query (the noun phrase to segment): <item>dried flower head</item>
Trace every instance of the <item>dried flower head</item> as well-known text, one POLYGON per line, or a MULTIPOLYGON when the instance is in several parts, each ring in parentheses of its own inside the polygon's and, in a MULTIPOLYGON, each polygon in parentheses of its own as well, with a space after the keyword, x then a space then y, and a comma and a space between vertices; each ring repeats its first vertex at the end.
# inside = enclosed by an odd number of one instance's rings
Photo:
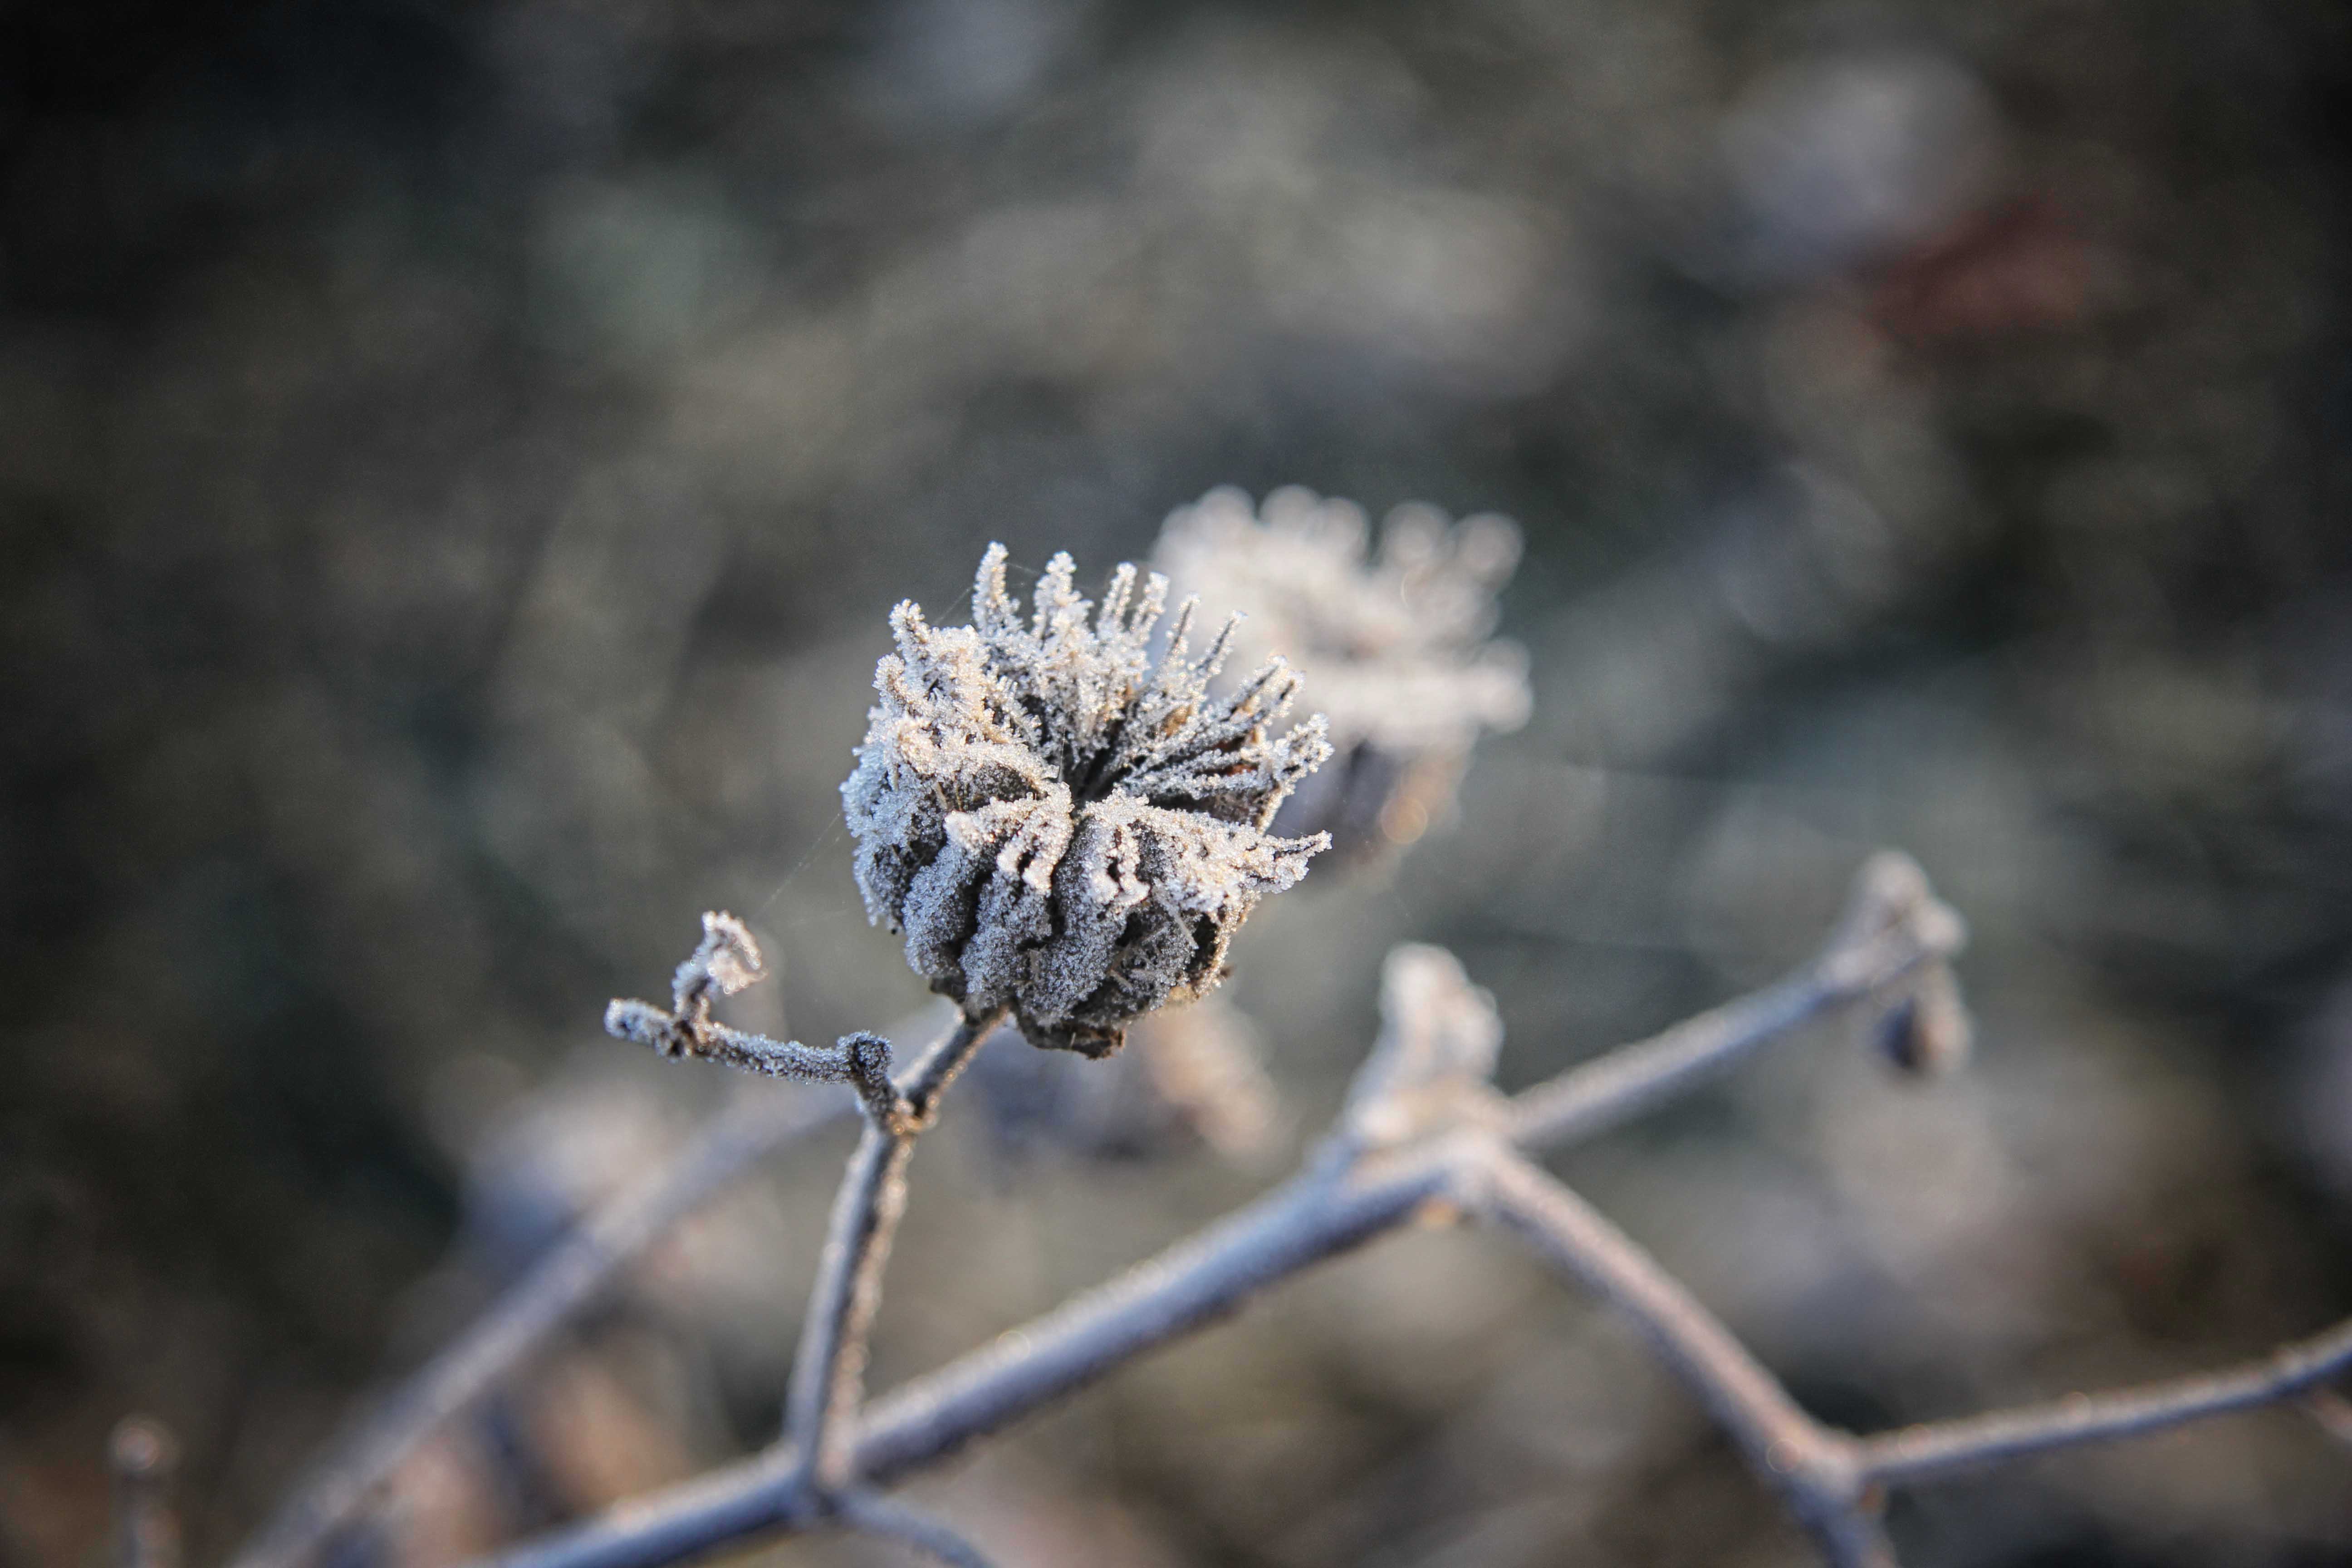
POLYGON ((842 793, 869 918, 905 931, 909 964, 973 1016, 1008 1007, 1031 1043, 1099 1056, 1116 1048, 1129 1021, 1165 1003, 1197 996, 1221 979, 1228 940, 1260 898, 1295 884, 1328 837, 1280 838, 1267 830, 1281 802, 1330 752, 1321 718, 1272 734, 1289 707, 1297 678, 1277 658, 1220 696, 1209 691, 1233 643, 1230 624, 1203 658, 1188 657, 1193 603, 1181 607, 1156 658, 1153 635, 1166 602, 1167 580, 1119 566, 1098 609, 1074 590, 1071 558, 1056 554, 1038 584, 1034 615, 1024 621, 1005 586, 1005 551, 991 545, 975 581, 971 626, 932 627, 910 601, 892 613, 898 652, 880 660, 867 734, 842 793))
POLYGON ((1364 512, 1353 503, 1293 487, 1274 490, 1258 510, 1242 490, 1223 487, 1169 516, 1153 562, 1187 591, 1245 613, 1239 647, 1244 658, 1287 657, 1312 684, 1343 761, 1298 791, 1277 824, 1286 832, 1328 827, 1345 854, 1410 842, 1452 808, 1453 790, 1480 733, 1517 728, 1529 714, 1526 656, 1516 644, 1486 640, 1496 618, 1496 595, 1519 559, 1519 531, 1506 519, 1487 514, 1453 524, 1435 508, 1412 503, 1391 511, 1373 555, 1364 512))

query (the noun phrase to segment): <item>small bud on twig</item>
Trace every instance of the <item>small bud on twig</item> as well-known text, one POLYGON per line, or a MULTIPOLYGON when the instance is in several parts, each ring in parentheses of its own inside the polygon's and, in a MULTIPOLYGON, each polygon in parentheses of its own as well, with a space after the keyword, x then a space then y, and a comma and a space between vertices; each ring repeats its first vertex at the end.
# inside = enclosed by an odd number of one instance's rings
POLYGON ((1411 942, 1392 948, 1383 963, 1381 992, 1381 1034, 1349 1093, 1344 1136, 1358 1148, 1393 1146, 1450 1123, 1475 1117, 1498 1101, 1489 1083, 1504 1033, 1490 993, 1471 984, 1457 959, 1444 948, 1411 942))
POLYGON ((1874 855, 1857 874, 1848 910, 1832 941, 1831 951, 1851 957, 1863 954, 1874 941, 1892 935, 1904 935, 1925 954, 1898 982, 1864 1001, 1857 1027, 1867 1047, 1906 1073, 1925 1077, 1939 1076, 1962 1065, 1971 1052, 1974 1030, 1950 962, 1966 942, 1965 921, 1934 894, 1924 872, 1912 858, 1893 850, 1874 855))
POLYGON ((765 1075, 812 1082, 850 1082, 856 1088, 869 1116, 886 1123, 907 1114, 889 1079, 890 1049, 886 1039, 863 1032, 840 1037, 832 1052, 733 1028, 710 1017, 713 998, 734 994, 767 977, 761 953, 747 927, 730 914, 710 910, 702 916, 704 937, 692 954, 677 968, 673 988, 673 1011, 638 999, 614 999, 607 1005, 604 1023, 608 1034, 651 1047, 667 1058, 705 1058, 765 1075))

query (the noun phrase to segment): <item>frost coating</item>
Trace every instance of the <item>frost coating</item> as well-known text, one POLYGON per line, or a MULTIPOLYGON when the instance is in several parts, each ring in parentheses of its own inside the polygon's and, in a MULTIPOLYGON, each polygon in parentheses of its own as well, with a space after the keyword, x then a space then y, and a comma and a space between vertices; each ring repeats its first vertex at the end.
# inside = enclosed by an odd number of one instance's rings
POLYGON ((1229 938, 1260 898, 1295 884, 1328 837, 1276 838, 1266 829, 1285 796, 1330 753, 1321 718, 1269 736, 1288 709, 1297 678, 1276 658, 1224 695, 1209 694, 1233 639, 1230 624, 1202 658, 1189 658, 1190 602, 1177 611, 1162 655, 1151 653, 1168 584, 1123 564, 1111 578, 1099 610, 1074 591, 1072 559, 1057 553, 1038 585, 1034 614, 1024 621, 1005 586, 1005 549, 991 544, 979 569, 971 627, 932 627, 910 601, 891 616, 898 651, 879 661, 867 734, 842 793, 869 919, 905 932, 909 964, 972 1016, 1008 1006, 1031 1043, 1100 1056, 1117 1047, 1128 1021, 1167 1002, 1198 996, 1219 980, 1229 938))
POLYGON ((1529 715, 1526 655, 1516 644, 1486 640, 1496 620, 1495 595, 1519 559, 1519 532, 1507 519, 1480 515, 1453 525, 1434 508, 1413 503, 1391 511, 1374 553, 1363 511, 1353 503, 1291 487, 1269 493, 1261 510, 1237 489, 1221 488, 1170 515, 1155 551, 1154 563, 1188 591, 1245 613, 1240 652, 1246 658, 1288 657, 1312 684, 1343 762, 1301 790, 1284 813, 1283 826, 1329 826, 1346 854, 1373 843, 1406 843, 1450 808, 1454 785, 1481 732, 1517 729, 1529 715))
POLYGON ((1435 1126, 1455 1125, 1496 1100, 1490 1082, 1504 1033, 1491 993, 1472 984, 1457 958, 1444 948, 1411 942, 1391 948, 1382 965, 1380 1003, 1382 1034, 1351 1089, 1344 1121, 1349 1138, 1360 1147, 1392 1146, 1435 1126))

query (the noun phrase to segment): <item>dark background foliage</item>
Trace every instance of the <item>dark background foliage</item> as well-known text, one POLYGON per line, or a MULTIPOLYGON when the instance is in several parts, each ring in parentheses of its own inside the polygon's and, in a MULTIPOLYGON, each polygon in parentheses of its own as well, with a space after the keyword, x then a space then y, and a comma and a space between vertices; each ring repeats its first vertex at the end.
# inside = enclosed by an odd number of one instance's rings
MULTIPOLYGON (((0 462, 8 808, 0 833, 10 1014, 0 1066, 0 1563, 84 1563, 100 1549, 103 1434, 126 1408, 155 1409, 183 1433, 197 1560, 226 1551, 362 1389, 444 1334, 496 1266, 446 1266, 482 1127, 539 1083, 608 1073, 671 1115, 715 1086, 627 1060, 594 1031, 606 995, 656 991, 709 906, 752 919, 783 966, 764 1021, 816 1037, 898 1017, 919 998, 889 941, 859 919, 835 798, 893 599, 950 610, 991 537, 1031 568, 1066 547, 1091 576, 1147 550, 1162 513, 1220 481, 1510 512, 1529 541, 1504 625, 1532 651, 1537 717, 1473 766, 1460 817, 1381 875, 1305 889, 1262 914, 1235 956, 1276 1075, 1312 1127, 1367 1037, 1378 952, 1403 936, 1446 942, 1501 999, 1515 1082, 1716 999, 1804 952, 1869 847, 1906 844, 1973 921, 1981 1061, 1958 1084, 1910 1090, 1828 1037, 1567 1165, 1835 1418, 1870 1424, 2221 1359, 2344 1312, 2352 1180, 2352 339, 2347 336, 2347 20, 2319 0, 1827 4, 1496 0, 1257 10, 1050 0, 84 4, 0 16, 0 462)), ((1467 1238, 1428 1237, 1362 1260, 1105 1388, 941 1484, 942 1507, 1019 1563, 1786 1563, 1802 1550, 1622 1334, 1467 1238)), ((2284 1415, 1920 1493, 1895 1521, 1920 1563, 2324 1563, 2352 1550, 2348 1459, 2284 1415)), ((571 1456, 373 1549, 424 1565, 762 1436, 835 1151, 789 1162, 694 1314, 647 1307, 575 1349, 621 1367, 571 1456)), ((879 1355, 885 1383, 1002 1328, 1247 1192, 1213 1160, 1001 1172, 951 1137, 924 1165, 879 1355)))

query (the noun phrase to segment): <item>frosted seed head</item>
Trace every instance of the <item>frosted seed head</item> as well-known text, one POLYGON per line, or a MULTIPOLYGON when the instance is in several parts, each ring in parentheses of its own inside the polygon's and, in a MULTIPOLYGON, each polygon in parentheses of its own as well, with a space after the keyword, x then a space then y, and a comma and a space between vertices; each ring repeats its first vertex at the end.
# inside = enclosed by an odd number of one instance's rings
POLYGON ((1228 486, 1170 514, 1155 550, 1154 562, 1181 588, 1246 615, 1234 634, 1236 658, 1250 662, 1284 655, 1305 675, 1331 723, 1328 737, 1341 763, 1299 790, 1283 810, 1284 830, 1330 829, 1343 854, 1362 858, 1409 842, 1430 822, 1450 816, 1454 784, 1480 734, 1517 729, 1530 714, 1526 654, 1514 644, 1487 640, 1496 616, 1496 596, 1520 556, 1519 531, 1506 519, 1486 514, 1454 524, 1437 508, 1411 502, 1391 511, 1374 552, 1362 509, 1296 486, 1276 489, 1255 509, 1247 494, 1228 486))
POLYGON ((991 545, 975 577, 971 626, 933 628, 911 603, 893 612, 896 651, 880 661, 867 732, 842 795, 869 918, 905 934, 909 965, 972 1016, 1008 1008, 1032 1043, 1099 1057, 1117 1047, 1129 1021, 1167 1003, 1200 995, 1222 979, 1226 944, 1259 898, 1296 884, 1328 837, 1277 837, 1267 830, 1277 808, 1331 751, 1321 719, 1281 730, 1297 680, 1272 665, 1221 696, 1209 688, 1231 631, 1202 658, 1189 657, 1187 605, 1163 648, 1154 639, 1168 595, 1166 578, 1121 566, 1097 608, 1077 593, 1068 555, 1049 562, 1025 617, 1006 586, 1003 546, 991 545))

